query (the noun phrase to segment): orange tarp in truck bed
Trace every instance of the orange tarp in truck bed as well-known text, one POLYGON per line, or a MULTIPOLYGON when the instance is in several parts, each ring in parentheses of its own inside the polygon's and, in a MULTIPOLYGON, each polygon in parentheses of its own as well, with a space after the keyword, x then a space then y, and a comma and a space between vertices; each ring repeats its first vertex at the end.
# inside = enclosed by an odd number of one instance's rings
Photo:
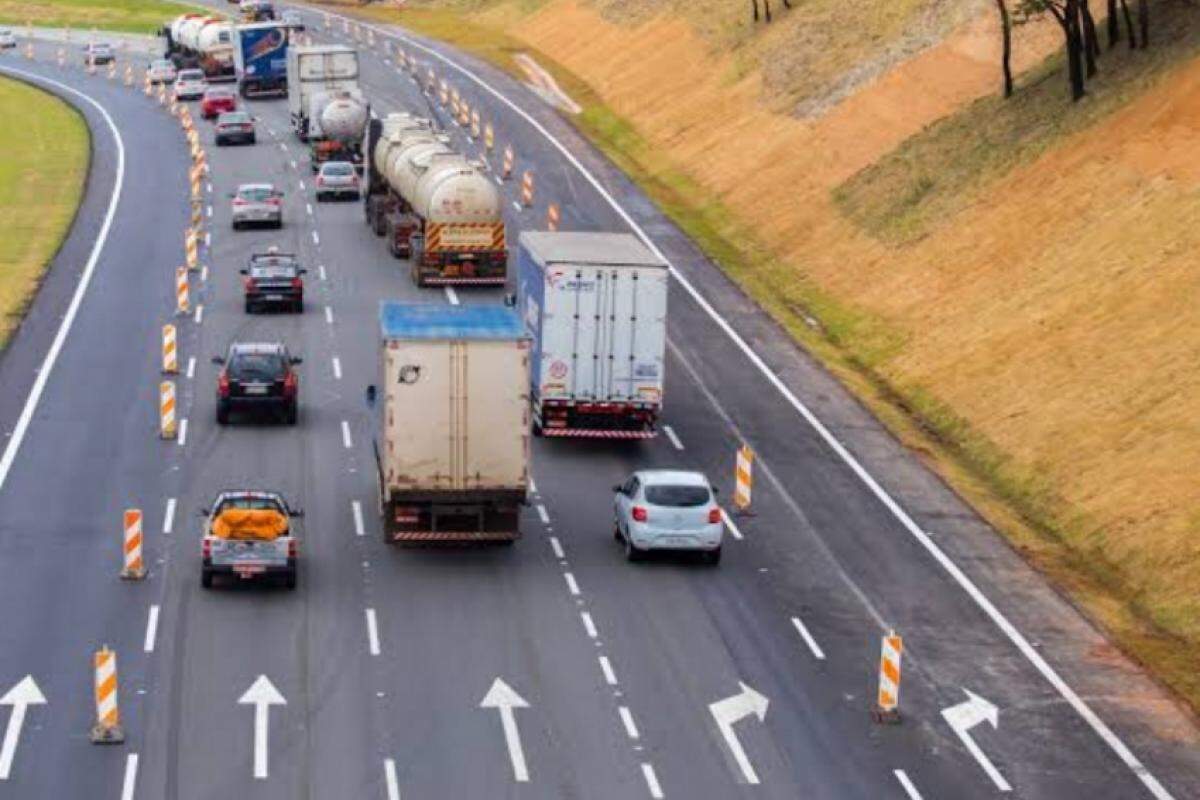
POLYGON ((212 523, 211 530, 213 536, 223 539, 271 541, 286 534, 288 530, 288 518, 279 511, 268 509, 226 509, 219 513, 212 523))

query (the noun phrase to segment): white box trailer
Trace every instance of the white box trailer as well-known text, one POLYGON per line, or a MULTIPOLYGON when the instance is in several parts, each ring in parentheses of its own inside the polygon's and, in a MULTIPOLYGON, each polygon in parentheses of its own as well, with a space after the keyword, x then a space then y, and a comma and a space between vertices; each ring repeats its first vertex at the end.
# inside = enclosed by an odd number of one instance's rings
POLYGON ((357 51, 349 47, 340 45, 290 46, 287 52, 287 89, 290 117, 296 135, 303 141, 322 137, 319 125, 321 106, 340 93, 348 93, 356 97, 362 97, 359 85, 359 59, 357 51))
POLYGON ((385 539, 390 542, 483 541, 510 542, 519 537, 519 508, 526 502, 529 477, 529 339, 514 309, 501 306, 382 303, 381 309, 381 431, 376 443, 385 539))
POLYGON ((521 232, 518 242, 518 270, 522 317, 533 341, 530 391, 534 433, 542 436, 632 439, 651 438, 657 435, 657 421, 662 408, 665 359, 667 297, 669 274, 667 266, 631 234, 562 232, 521 232))

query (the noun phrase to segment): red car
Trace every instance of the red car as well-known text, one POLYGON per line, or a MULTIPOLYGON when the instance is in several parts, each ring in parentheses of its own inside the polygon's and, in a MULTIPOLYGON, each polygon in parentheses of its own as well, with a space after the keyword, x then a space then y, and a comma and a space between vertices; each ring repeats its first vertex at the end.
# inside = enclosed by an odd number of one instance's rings
POLYGON ((222 88, 211 88, 204 93, 201 104, 201 114, 204 119, 209 120, 217 118, 221 113, 234 111, 238 108, 235 94, 230 90, 222 88))

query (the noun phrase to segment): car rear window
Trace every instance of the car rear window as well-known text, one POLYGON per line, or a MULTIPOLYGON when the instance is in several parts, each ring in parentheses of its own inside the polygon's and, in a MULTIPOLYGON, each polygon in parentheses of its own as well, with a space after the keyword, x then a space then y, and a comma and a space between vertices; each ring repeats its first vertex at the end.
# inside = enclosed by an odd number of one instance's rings
POLYGON ((248 114, 241 112, 228 112, 222 114, 218 120, 218 124, 246 124, 250 123, 250 118, 248 114))
POLYGON ((199 70, 185 70, 179 73, 178 78, 181 81, 202 81, 204 78, 204 73, 199 70))
POLYGON ((333 176, 347 176, 354 173, 354 168, 349 164, 339 163, 327 164, 322 167, 322 174, 333 176))
POLYGON ((681 485, 651 485, 646 487, 645 492, 646 501, 656 506, 675 507, 694 507, 704 505, 710 501, 710 493, 708 487, 681 485))
POLYGON ((242 199, 255 202, 263 202, 269 199, 273 196, 272 190, 264 187, 257 187, 255 188, 244 188, 239 190, 238 195, 242 199))
POLYGON ((278 502, 271 498, 250 496, 252 497, 239 497, 227 498, 221 502, 215 511, 214 517, 221 512, 230 509, 261 510, 269 510, 284 511, 278 502))
POLYGON ((238 378, 267 379, 272 380, 283 375, 285 370, 285 366, 282 356, 277 353, 238 353, 230 360, 229 369, 231 376, 238 378))

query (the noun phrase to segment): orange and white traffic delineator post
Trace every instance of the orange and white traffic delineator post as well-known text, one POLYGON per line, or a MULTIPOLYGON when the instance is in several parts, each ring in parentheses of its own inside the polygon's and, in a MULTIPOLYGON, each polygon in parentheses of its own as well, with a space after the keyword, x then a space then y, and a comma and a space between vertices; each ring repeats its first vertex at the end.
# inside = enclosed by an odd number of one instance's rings
POLYGON ((146 97, 151 97, 153 93, 153 87, 148 71, 145 75, 143 83, 143 92, 146 97))
POLYGON ((117 72, 117 66, 115 61, 110 61, 108 66, 107 75, 108 79, 112 80, 115 79, 117 72))
POLYGON ((147 575, 143 556, 143 515, 140 509, 127 509, 124 513, 123 544, 123 567, 120 574, 121 578, 127 580, 141 580, 147 575))
POLYGON ((737 451, 736 455, 735 476, 735 486, 733 504, 736 510, 743 514, 749 514, 750 510, 752 495, 753 469, 754 453, 748 446, 743 444, 737 451))
POLYGON ((457 116, 460 100, 460 95, 456 87, 451 87, 450 92, 451 106, 457 116))
POLYGON ((447 83, 445 79, 441 79, 439 82, 439 101, 442 106, 444 106, 448 103, 449 91, 447 83))
POLYGON ((124 742, 124 733, 121 727, 118 703, 118 683, 116 654, 105 645, 94 654, 94 684, 97 719, 90 733, 91 742, 99 744, 115 744, 124 742))
POLYGON ((187 267, 178 267, 176 270, 176 279, 177 313, 182 315, 190 312, 190 306, 188 292, 188 271, 187 267))
POLYGON ((369 45, 374 46, 375 44, 375 35, 373 29, 367 28, 367 40, 369 45))
POLYGON ((494 138, 494 129, 492 123, 489 122, 484 125, 483 132, 484 145, 487 152, 491 152, 494 148, 495 139, 494 138))
POLYGON ((470 134, 473 139, 478 139, 481 134, 481 119, 478 110, 473 110, 471 113, 470 126, 470 134))
POLYGON ((532 206, 534 197, 534 177, 531 171, 526 170, 523 174, 522 178, 521 195, 521 204, 527 207, 532 206))
POLYGON ((428 68, 426 72, 426 88, 428 91, 432 91, 436 83, 436 74, 432 68, 428 68))
POLYGON ((465 128, 469 127, 472 111, 470 105, 464 98, 460 103, 459 108, 459 123, 465 128))
POLYGON ((511 177, 514 168, 515 154, 511 145, 507 145, 504 152, 501 173, 501 177, 506 180, 511 177))
POLYGON ((88 57, 86 64, 85 71, 88 75, 96 75, 96 66, 94 62, 88 57))
POLYGON ((162 329, 162 371, 167 374, 177 374, 179 370, 178 363, 176 327, 171 324, 165 324, 162 329))
POLYGON ((898 722, 900 718, 898 707, 898 696, 901 672, 902 639, 894 630, 890 630, 882 639, 879 684, 876 707, 872 713, 873 719, 877 722, 898 722))
POLYGON ((166 105, 166 90, 163 84, 160 83, 157 94, 157 99, 160 105, 166 105))
POLYGON ((34 47, 32 42, 28 42, 25 49, 25 55, 27 59, 32 60, 34 57, 34 47))
POLYGON ((160 383, 160 439, 175 439, 177 434, 176 410, 175 401, 175 385, 173 381, 167 380, 160 383))
POLYGON ((554 203, 550 203, 547 209, 547 230, 552 231, 557 231, 559 226, 560 218, 560 211, 558 205, 554 203))
POLYGON ((128 87, 133 85, 134 76, 132 67, 130 65, 126 65, 123 76, 124 85, 128 87))
MULTIPOLYGON (((199 266, 198 254, 199 248, 199 231, 198 227, 192 227, 187 229, 185 236, 185 250, 186 266, 187 270, 192 271, 197 270, 199 266)), ((195 208, 200 204, 194 204, 195 208)))

